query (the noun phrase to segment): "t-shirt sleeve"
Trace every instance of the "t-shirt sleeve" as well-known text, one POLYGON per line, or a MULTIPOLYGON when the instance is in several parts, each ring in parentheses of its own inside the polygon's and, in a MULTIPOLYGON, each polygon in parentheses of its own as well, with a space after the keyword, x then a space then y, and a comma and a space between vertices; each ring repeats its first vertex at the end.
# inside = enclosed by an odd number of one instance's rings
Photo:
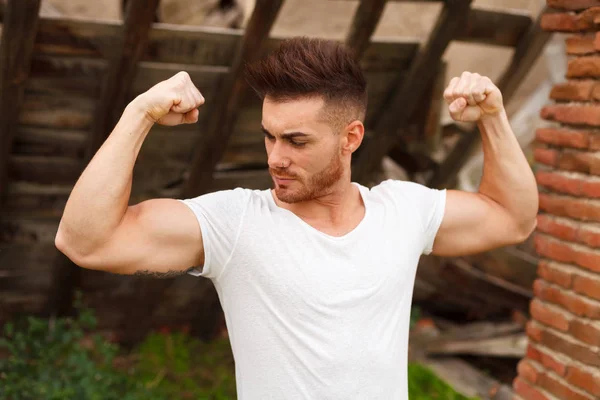
POLYGON ((432 252, 435 239, 444 216, 446 200, 446 190, 433 189, 415 182, 405 181, 392 181, 399 195, 403 197, 410 203, 411 207, 415 210, 422 227, 423 237, 423 247, 422 254, 428 255, 432 252))
POLYGON ((245 212, 249 201, 250 190, 238 188, 237 189, 215 192, 188 199, 177 199, 189 207, 195 215, 199 224, 202 236, 205 262, 203 266, 198 266, 189 271, 189 274, 214 279, 218 279, 224 269, 234 250, 243 221, 245 212))

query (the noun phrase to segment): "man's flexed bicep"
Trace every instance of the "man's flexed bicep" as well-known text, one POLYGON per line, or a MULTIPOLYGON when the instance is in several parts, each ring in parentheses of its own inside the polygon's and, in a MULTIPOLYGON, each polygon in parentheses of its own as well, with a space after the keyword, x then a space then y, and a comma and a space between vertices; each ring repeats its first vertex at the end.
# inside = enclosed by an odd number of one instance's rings
POLYGON ((447 190, 446 203, 444 215, 433 245, 433 254, 441 256, 460 256, 484 252, 499 247, 520 243, 527 238, 528 232, 523 231, 517 222, 505 208, 495 201, 483 194, 452 190, 447 190))
POLYGON ((204 251, 201 230, 192 211, 183 204, 173 199, 151 199, 129 207, 118 227, 106 242, 91 253, 81 256, 74 256, 73 261, 82 267, 92 269, 121 274, 141 274, 159 277, 168 277, 183 274, 192 267, 204 264, 204 251))

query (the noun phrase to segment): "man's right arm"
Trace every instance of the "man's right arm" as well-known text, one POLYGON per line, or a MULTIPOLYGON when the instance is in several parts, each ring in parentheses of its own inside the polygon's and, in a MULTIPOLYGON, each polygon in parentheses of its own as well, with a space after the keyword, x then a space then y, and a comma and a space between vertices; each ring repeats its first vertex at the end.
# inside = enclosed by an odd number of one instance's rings
POLYGON ((128 206, 131 189, 134 164, 146 136, 155 122, 166 125, 197 122, 198 107, 205 101, 186 73, 179 73, 170 79, 156 85, 130 103, 113 131, 95 155, 78 180, 69 197, 58 230, 55 241, 57 248, 77 264, 83 267, 119 273, 135 273, 141 270, 153 272, 183 271, 193 266, 203 264, 203 251, 201 233, 192 211, 176 200, 170 199, 149 200, 133 206, 128 206))

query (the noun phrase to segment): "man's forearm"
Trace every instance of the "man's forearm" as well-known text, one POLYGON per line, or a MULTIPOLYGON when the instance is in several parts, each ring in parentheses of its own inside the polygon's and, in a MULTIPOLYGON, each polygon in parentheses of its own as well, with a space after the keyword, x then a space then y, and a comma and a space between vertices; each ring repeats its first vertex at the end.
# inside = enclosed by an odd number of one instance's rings
POLYGON ((527 236, 535 226, 536 217, 538 209, 538 193, 535 178, 528 162, 510 126, 506 112, 502 111, 496 116, 487 117, 477 123, 481 132, 484 157, 483 175, 480 187, 478 192, 490 198, 505 208, 509 216, 514 220, 517 229, 527 236))
POLYGON ((56 240, 57 246, 63 251, 82 256, 86 255, 105 242, 119 225, 127 209, 131 191, 133 168, 143 142, 153 123, 132 103, 126 109, 113 131, 94 156, 76 183, 68 199, 59 227, 56 240))

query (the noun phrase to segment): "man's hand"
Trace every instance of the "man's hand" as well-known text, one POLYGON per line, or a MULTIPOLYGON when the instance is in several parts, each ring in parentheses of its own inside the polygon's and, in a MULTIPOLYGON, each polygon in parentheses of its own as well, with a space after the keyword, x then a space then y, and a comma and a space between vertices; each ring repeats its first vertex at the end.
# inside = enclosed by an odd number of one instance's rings
POLYGON ((169 79, 161 82, 151 88, 134 99, 130 105, 142 112, 151 122, 171 126, 187 123, 189 124, 197 122, 199 113, 198 107, 204 103, 204 99, 200 92, 195 86, 187 72, 180 72, 169 79))
POLYGON ((498 116, 504 109, 502 97, 500 90, 495 86, 489 78, 478 74, 464 71, 460 78, 456 77, 453 78, 444 92, 444 98, 449 105, 449 111, 451 116, 455 121, 464 122, 474 122, 491 117, 498 116))

